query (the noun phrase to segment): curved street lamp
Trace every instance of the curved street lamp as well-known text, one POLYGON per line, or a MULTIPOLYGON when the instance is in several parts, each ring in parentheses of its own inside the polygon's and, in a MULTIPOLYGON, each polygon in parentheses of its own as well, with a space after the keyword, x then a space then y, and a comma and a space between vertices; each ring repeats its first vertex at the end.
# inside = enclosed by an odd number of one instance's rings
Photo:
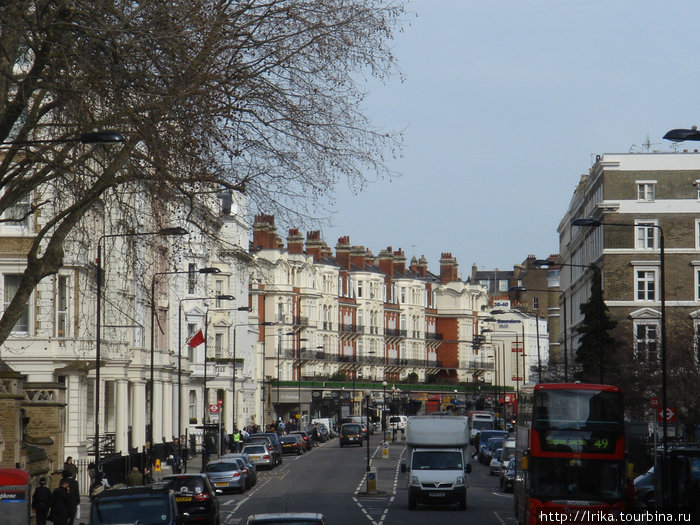
MULTIPOLYGON (((666 334, 666 312, 665 289, 665 241, 663 228, 657 224, 645 223, 644 227, 653 227, 659 231, 659 266, 660 278, 659 287, 661 334, 661 369, 662 383, 661 387, 663 423, 663 450, 661 475, 659 478, 662 509, 666 502, 666 461, 668 453, 668 435, 666 418, 667 410, 667 369, 666 334)), ((636 228, 637 224, 603 222, 602 220, 591 218, 579 218, 572 221, 573 226, 596 228, 605 225, 632 228, 636 228)), ((700 140, 700 134, 694 126, 693 131, 698 133, 697 138, 688 138, 682 140, 700 140)))
POLYGON ((96 468, 99 468, 100 454, 100 391, 101 349, 101 330, 102 310, 101 312, 103 278, 102 273, 102 241, 107 238, 128 237, 149 236, 153 235, 164 236, 176 236, 185 235, 190 232, 181 227, 167 227, 156 231, 148 232, 138 232, 115 234, 106 234, 99 236, 97 244, 96 273, 96 365, 95 394, 95 452, 94 450, 96 468))

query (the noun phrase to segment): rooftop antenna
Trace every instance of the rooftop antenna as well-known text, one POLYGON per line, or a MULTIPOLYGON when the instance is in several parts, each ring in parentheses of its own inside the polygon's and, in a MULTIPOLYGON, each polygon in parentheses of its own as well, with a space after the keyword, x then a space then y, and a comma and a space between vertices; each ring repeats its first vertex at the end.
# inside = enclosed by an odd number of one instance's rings
POLYGON ((646 140, 640 145, 634 144, 630 146, 629 153, 643 152, 647 152, 651 151, 651 146, 657 145, 661 143, 650 143, 650 137, 647 133, 646 140))

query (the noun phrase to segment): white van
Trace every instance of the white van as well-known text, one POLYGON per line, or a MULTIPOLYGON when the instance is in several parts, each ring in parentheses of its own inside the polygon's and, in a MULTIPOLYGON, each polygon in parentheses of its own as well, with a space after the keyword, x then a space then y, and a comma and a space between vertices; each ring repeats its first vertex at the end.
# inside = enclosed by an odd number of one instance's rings
POLYGON ((397 416, 390 416, 388 422, 389 426, 393 429, 400 430, 405 430, 407 425, 408 417, 403 415, 397 416))
POLYGON ((335 425, 333 419, 329 418, 316 418, 311 421, 312 424, 318 423, 322 423, 328 429, 330 438, 333 438, 337 436, 335 425))

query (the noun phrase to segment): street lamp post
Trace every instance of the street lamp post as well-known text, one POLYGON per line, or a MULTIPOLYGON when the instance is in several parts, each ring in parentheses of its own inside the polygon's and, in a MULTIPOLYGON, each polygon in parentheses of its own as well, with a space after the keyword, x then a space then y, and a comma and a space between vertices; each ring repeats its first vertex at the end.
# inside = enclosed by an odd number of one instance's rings
MULTIPOLYGON (((519 384, 520 380, 519 371, 519 361, 518 357, 519 347, 519 336, 517 331, 511 330, 495 330, 488 328, 481 329, 481 334, 488 333, 492 333, 494 338, 499 336, 496 334, 502 333, 515 334, 516 356, 515 360, 516 364, 516 398, 519 398, 519 384)), ((490 313, 496 315, 500 313, 506 313, 503 311, 495 310, 490 313)), ((525 364, 523 363, 524 374, 523 377, 523 382, 525 377, 525 364)), ((523 329, 523 348, 524 346, 524 327, 523 329)), ((504 344, 504 362, 505 360, 505 342, 504 344)), ((505 386, 505 370, 504 372, 504 388, 505 386)), ((494 317, 493 321, 498 322, 494 317)))
MULTIPOLYGON (((232 423, 235 428, 237 420, 236 391, 236 360, 237 344, 236 329, 241 326, 269 326, 275 324, 271 322, 261 322, 259 323, 249 323, 237 324, 233 326, 233 341, 232 364, 233 369, 232 374, 232 390, 233 394, 232 403, 232 423)), ((236 309, 242 311, 250 311, 250 307, 240 307, 236 309)))
MULTIPOLYGON (((668 434, 666 418, 667 410, 667 358, 666 335, 666 312, 665 289, 665 241, 663 228, 656 224, 648 223, 644 226, 657 229, 659 233, 659 270, 660 274, 659 291, 661 315, 661 367, 662 383, 661 388, 662 392, 663 438, 662 472, 659 478, 662 509, 666 503, 666 463, 668 452, 668 434)), ((572 221, 572 225, 582 227, 589 227, 596 228, 604 225, 636 228, 636 224, 620 223, 605 223, 601 220, 590 218, 580 218, 572 221)), ((686 138, 682 140, 698 140, 694 138, 686 138)))
MULTIPOLYGON (((561 290, 556 292, 559 293, 560 301, 562 297, 564 323, 563 327, 564 331, 564 366, 565 382, 568 382, 568 358, 567 335, 567 320, 566 299, 564 291, 561 290)), ((540 292, 549 293, 554 290, 535 289, 519 286, 511 287, 510 290, 517 293, 534 292, 540 292)), ((537 266, 546 266, 548 261, 544 260, 536 260, 533 264, 537 266)), ((538 346, 538 358, 539 356, 539 329, 537 334, 538 346)))
MULTIPOLYGON (((153 274, 150 289, 151 313, 150 342, 150 362, 149 407, 149 431, 148 440, 153 446, 154 428, 154 366, 155 344, 155 286, 157 277, 168 275, 189 274, 188 270, 178 271, 158 272, 153 274)), ((197 270, 201 274, 209 274, 220 273, 220 269, 212 267, 207 267, 197 270)), ((177 437, 180 438, 180 420, 178 419, 177 429, 177 437)), ((178 344, 182 343, 178 338, 178 344)), ((178 418, 180 415, 178 406, 178 418)))
POLYGON ((386 443, 386 426, 387 428, 386 421, 386 388, 388 383, 385 379, 382 383, 383 391, 383 402, 382 417, 383 439, 383 443, 386 443))
MULTIPOLYGON (((182 343, 182 303, 188 301, 202 301, 216 299, 222 300, 232 296, 205 296, 203 297, 188 297, 179 300, 178 309, 178 377, 177 382, 178 394, 177 398, 178 407, 177 414, 178 421, 177 425, 179 437, 182 433, 182 428, 181 430, 182 420, 182 361, 181 357, 182 343)), ((211 271, 205 271, 204 273, 218 273, 211 271)), ((185 471, 186 469, 186 461, 185 463, 185 471)), ((205 422, 203 419, 203 425, 205 422)))
MULTIPOLYGON (((205 313, 204 338, 204 358, 203 381, 203 396, 204 404, 203 423, 206 428, 206 423, 208 411, 207 383, 208 337, 209 313, 224 310, 230 310, 228 309, 210 309, 208 307, 205 313)), ((225 300, 230 301, 236 299, 231 295, 219 295, 214 298, 217 300, 225 300)))
MULTIPOLYGON (((600 268, 593 264, 585 265, 570 263, 553 262, 549 260, 538 259, 531 263, 535 266, 562 266, 591 269, 594 273, 601 294, 603 293, 602 282, 602 273, 600 268)), ((604 384, 604 360, 603 337, 603 328, 604 312, 601 307, 598 312, 599 316, 599 380, 600 384, 604 384)), ((565 333, 564 331, 565 345, 565 350, 567 345, 566 318, 566 299, 564 296, 565 333)), ((568 381, 568 371, 565 367, 565 373, 568 381)), ((573 224, 581 226, 584 224, 573 224)), ((583 219, 577 219, 578 222, 583 219)))
POLYGON ((167 227, 156 231, 148 232, 137 232, 117 234, 103 234, 98 239, 97 246, 96 269, 96 348, 95 379, 95 452, 94 450, 96 468, 99 468, 100 454, 100 391, 101 353, 102 293, 103 278, 102 271, 102 241, 108 238, 150 236, 152 235, 169 236, 185 235, 189 233, 183 227, 167 227))

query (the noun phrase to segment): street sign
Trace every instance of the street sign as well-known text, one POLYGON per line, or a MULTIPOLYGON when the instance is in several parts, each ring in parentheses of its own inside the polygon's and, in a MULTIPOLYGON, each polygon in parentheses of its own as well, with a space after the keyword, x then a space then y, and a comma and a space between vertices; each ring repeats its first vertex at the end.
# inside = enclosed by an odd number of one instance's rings
POLYGON ((220 411, 220 405, 218 404, 210 404, 209 407, 209 411, 210 415, 218 414, 220 411))
POLYGON ((661 423, 665 422, 668 423, 672 423, 676 422, 676 417, 675 408, 667 407, 664 415, 663 409, 657 409, 657 421, 661 423))
POLYGON ((660 400, 656 397, 652 397, 650 400, 650 405, 654 408, 658 407, 660 404, 660 400))

